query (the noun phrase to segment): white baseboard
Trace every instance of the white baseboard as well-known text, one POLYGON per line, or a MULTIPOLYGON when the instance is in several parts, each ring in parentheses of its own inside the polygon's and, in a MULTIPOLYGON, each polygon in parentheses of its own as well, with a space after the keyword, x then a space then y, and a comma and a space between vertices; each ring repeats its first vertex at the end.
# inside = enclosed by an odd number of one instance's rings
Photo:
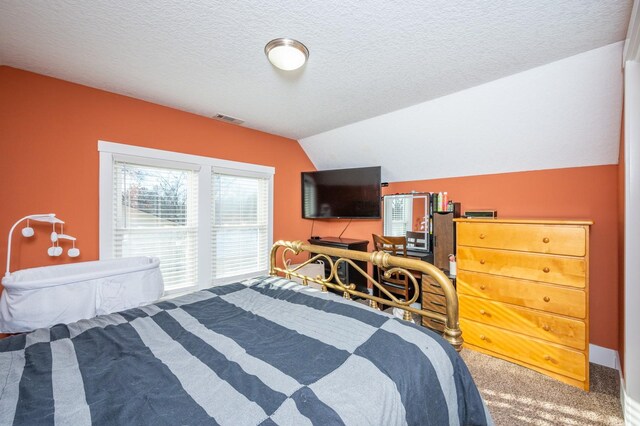
POLYGON ((640 426, 640 402, 632 398, 626 393, 625 386, 625 382, 621 372, 620 373, 620 399, 623 416, 625 421, 625 425, 634 426, 640 426))
POLYGON ((612 349, 611 349, 591 344, 589 346, 589 362, 615 369, 620 370, 620 365, 619 361, 618 352, 612 349))
POLYGON ((618 351, 590 344, 590 362, 608 367, 618 369, 620 377, 620 399, 622 411, 626 425, 633 426, 640 426, 640 401, 629 396, 626 391, 625 381, 622 372, 620 360, 618 351))

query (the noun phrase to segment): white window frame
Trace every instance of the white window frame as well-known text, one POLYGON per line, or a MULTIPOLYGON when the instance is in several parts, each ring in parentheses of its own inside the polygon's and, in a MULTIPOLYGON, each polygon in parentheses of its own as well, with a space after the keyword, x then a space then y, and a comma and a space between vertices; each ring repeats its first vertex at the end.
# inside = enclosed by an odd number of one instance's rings
MULTIPOLYGON (((266 174, 248 170, 242 171, 235 169, 231 169, 227 167, 217 167, 215 166, 210 168, 212 173, 209 177, 209 182, 210 186, 212 182, 212 175, 215 173, 252 178, 264 178, 266 174)), ((268 236, 267 245, 269 249, 273 246, 273 224, 271 219, 273 210, 272 202, 273 203, 272 191, 273 189, 273 179, 270 179, 268 186, 268 212, 269 216, 267 225, 268 227, 268 236)), ((234 282, 239 280, 256 276, 255 273, 251 273, 237 276, 214 279, 211 280, 219 285, 234 282)), ((209 248, 209 254, 208 258, 212 260, 211 250, 213 245, 211 239, 212 233, 212 229, 209 229, 209 239, 210 243, 209 248)), ((211 208, 208 213, 209 215, 209 223, 212 223, 211 212, 214 210, 211 208)), ((213 268, 211 268, 208 275, 212 276, 211 272, 213 268)), ((209 194, 211 194, 211 186, 209 187, 209 194)))
POLYGON ((383 234, 389 236, 406 236, 406 232, 412 230, 413 222, 413 204, 408 202, 413 199, 413 194, 394 194, 392 195, 387 195, 383 197, 383 234), (404 215, 402 223, 403 223, 405 228, 404 233, 400 234, 393 232, 393 225, 396 221, 393 220, 392 213, 392 207, 391 203, 400 199, 404 201, 404 215))
MULTIPOLYGON (((99 256, 100 260, 113 258, 113 163, 115 158, 141 162, 160 167, 179 167, 199 170, 198 179, 198 285, 187 288, 165 292, 165 295, 174 295, 218 285, 248 277, 244 276, 233 277, 213 281, 211 274, 212 267, 211 246, 211 213, 212 209, 211 188, 212 171, 220 169, 243 176, 263 177, 268 179, 268 248, 273 245, 273 183, 275 167, 233 161, 157 149, 134 146, 99 140, 98 149, 100 155, 99 176, 99 256)), ((269 271, 259 271, 264 274, 269 271)))

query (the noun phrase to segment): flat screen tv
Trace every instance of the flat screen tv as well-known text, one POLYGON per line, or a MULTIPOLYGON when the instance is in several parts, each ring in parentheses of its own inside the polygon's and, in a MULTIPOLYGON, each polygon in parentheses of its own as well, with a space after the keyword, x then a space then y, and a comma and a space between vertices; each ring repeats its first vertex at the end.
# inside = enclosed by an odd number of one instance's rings
POLYGON ((328 170, 309 172, 302 172, 301 176, 302 182, 302 217, 309 219, 381 219, 381 167, 374 167, 328 170))

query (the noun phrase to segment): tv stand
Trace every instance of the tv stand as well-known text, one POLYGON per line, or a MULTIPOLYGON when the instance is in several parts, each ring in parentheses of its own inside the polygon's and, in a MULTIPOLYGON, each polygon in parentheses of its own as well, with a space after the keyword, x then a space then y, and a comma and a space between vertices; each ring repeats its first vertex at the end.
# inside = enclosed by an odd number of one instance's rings
MULTIPOLYGON (((308 240, 310 244, 315 245, 340 248, 344 249, 368 252, 368 247, 369 241, 335 237, 313 237, 308 240)), ((356 285, 356 290, 363 293, 367 293, 367 279, 355 269, 352 265, 346 263, 342 263, 338 266, 337 273, 343 283, 356 285)), ((363 270, 367 270, 367 262, 356 261, 355 263, 363 270)), ((325 276, 328 277, 331 272, 330 265, 325 264, 325 276)), ((335 261, 337 258, 331 257, 335 261)))

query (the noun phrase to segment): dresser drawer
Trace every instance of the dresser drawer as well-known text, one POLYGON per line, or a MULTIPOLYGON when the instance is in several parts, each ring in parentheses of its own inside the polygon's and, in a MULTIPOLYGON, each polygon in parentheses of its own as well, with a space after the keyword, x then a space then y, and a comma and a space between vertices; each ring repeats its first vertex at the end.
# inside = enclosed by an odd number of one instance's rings
POLYGON ((446 314, 446 300, 445 296, 432 293, 422 292, 422 309, 428 310, 444 314, 446 314))
POLYGON ((582 319, 586 317, 586 299, 584 291, 575 289, 554 286, 530 281, 514 279, 465 271, 459 271, 457 278, 457 285, 458 293, 507 303, 582 319))
POLYGON ((471 344, 544 369, 581 381, 586 379, 586 370, 587 366, 585 354, 574 350, 548 343, 522 335, 465 319, 460 319, 460 325, 465 341, 471 344))
POLYGON ((582 321, 562 317, 516 306, 461 294, 459 296, 460 317, 482 323, 514 331, 554 343, 569 346, 579 350, 586 350, 586 324, 582 321))
POLYGON ((422 317, 422 325, 440 332, 443 332, 445 327, 445 322, 437 319, 422 317))
POLYGON ((458 269, 526 279, 575 287, 584 288, 586 283, 586 262, 584 258, 578 258, 526 253, 520 252, 460 246, 457 253, 457 265, 458 269))
POLYGON ((586 231, 584 227, 576 226, 563 226, 520 224, 465 223, 457 223, 457 237, 459 245, 532 252, 576 256, 584 256, 586 252, 586 231))
POLYGON ((442 295, 444 295, 444 292, 440 284, 432 277, 423 273, 422 278, 422 282, 421 284, 423 292, 427 292, 442 295))

